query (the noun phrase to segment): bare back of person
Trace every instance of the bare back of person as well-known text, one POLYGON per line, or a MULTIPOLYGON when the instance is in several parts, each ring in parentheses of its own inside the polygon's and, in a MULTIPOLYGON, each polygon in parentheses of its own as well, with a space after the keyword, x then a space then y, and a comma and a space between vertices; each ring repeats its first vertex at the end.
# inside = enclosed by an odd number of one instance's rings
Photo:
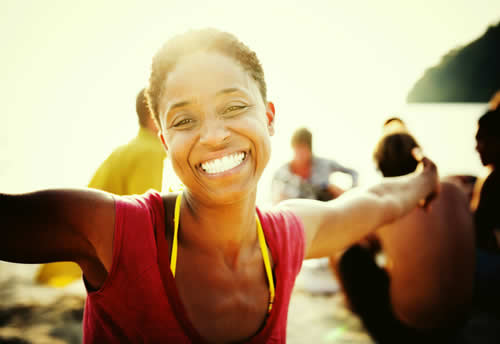
POLYGON ((470 213, 465 195, 452 183, 441 183, 442 191, 429 210, 415 209, 401 219, 378 230, 376 234, 386 255, 386 267, 390 280, 390 298, 394 313, 405 323, 416 328, 430 328, 444 326, 461 320, 472 301, 474 271, 474 230, 472 214, 470 213))

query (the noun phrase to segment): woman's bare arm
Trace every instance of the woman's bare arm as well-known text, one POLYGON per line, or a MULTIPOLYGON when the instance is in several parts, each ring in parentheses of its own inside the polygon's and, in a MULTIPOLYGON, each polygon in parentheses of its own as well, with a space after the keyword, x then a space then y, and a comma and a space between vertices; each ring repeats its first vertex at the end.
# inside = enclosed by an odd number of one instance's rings
POLYGON ((358 241, 382 225, 390 223, 404 215, 426 200, 437 191, 439 186, 436 167, 430 159, 423 158, 419 171, 405 176, 384 179, 381 183, 365 189, 355 189, 330 202, 323 202, 307 200, 290 200, 282 202, 280 206, 297 214, 303 221, 306 233, 306 258, 314 258, 326 256, 331 256, 358 241))
POLYGON ((93 264, 103 266, 108 270, 111 264, 112 254, 112 244, 114 229, 114 201, 112 195, 101 191, 86 189, 61 190, 40 191, 17 195, 0 194, 0 259, 11 262, 26 263, 40 263, 56 261, 74 261, 85 267, 89 267, 93 264))

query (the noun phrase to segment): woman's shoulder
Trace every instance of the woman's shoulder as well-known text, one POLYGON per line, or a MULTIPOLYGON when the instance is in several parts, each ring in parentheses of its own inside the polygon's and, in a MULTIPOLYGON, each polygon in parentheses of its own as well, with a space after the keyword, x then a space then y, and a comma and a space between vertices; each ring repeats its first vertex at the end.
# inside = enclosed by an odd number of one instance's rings
POLYGON ((304 226, 299 216, 289 209, 282 207, 273 206, 273 207, 261 209, 257 208, 257 211, 265 233, 273 237, 273 239, 280 243, 286 243, 291 241, 296 242, 301 242, 305 241, 304 226))

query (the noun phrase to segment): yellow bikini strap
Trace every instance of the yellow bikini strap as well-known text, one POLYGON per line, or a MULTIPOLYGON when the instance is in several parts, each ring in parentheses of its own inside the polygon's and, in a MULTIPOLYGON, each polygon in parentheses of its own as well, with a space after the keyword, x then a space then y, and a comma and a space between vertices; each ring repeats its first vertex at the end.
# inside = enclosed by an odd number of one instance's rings
MULTIPOLYGON (((256 215, 256 220, 258 232, 258 237, 267 276, 269 285, 270 297, 268 312, 270 312, 275 298, 275 290, 274 281, 270 264, 269 254, 267 249, 266 242, 261 224, 258 215, 256 215)), ((180 206, 182 197, 182 193, 179 193, 176 199, 174 214, 174 235, 172 244, 171 257, 170 267, 173 277, 175 278, 176 267, 178 246, 178 233, 180 213, 180 206)))
POLYGON ((271 310, 274 302, 275 296, 275 290, 274 281, 270 264, 269 256, 263 231, 258 215, 256 213, 256 219, 258 230, 258 236, 261 250, 264 262, 266 273, 268 278, 270 297, 268 311, 269 313, 271 310))
POLYGON ((170 268, 173 276, 175 277, 177 257, 178 243, 178 232, 180 213, 180 207, 182 195, 182 192, 177 195, 175 206, 174 215, 174 235, 172 244, 170 268))

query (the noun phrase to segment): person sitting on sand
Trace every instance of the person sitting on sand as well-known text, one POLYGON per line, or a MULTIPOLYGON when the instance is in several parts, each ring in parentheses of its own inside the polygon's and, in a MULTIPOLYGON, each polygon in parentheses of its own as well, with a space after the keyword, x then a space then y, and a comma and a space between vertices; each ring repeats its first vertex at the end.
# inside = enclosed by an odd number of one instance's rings
MULTIPOLYGON (((395 222, 383 226, 365 240, 347 250, 334 263, 336 273, 351 309, 358 314, 368 331, 378 343, 400 343, 445 342, 454 336, 467 319, 473 300, 475 261, 474 234, 473 220, 465 193, 453 183, 442 181, 440 185, 441 192, 428 211, 417 208, 395 222)), ((419 145, 408 132, 397 132, 382 136, 375 149, 374 160, 384 177, 406 175, 413 172, 418 165, 411 153, 419 145)))
POLYGON ((271 154, 271 137, 274 132, 275 107, 267 98, 263 70, 255 53, 231 34, 212 29, 186 32, 168 41, 153 58, 150 82, 146 92, 150 108, 161 131, 161 139, 173 167, 185 187, 182 193, 162 195, 154 190, 140 196, 119 196, 93 189, 52 189, 17 195, 0 195, 0 259, 13 262, 32 263, 66 260, 77 262, 82 268, 88 293, 86 301, 83 328, 83 343, 173 343, 214 342, 285 343, 288 307, 294 282, 304 259, 322 257, 344 249, 378 228, 403 216, 420 204, 425 207, 438 191, 438 171, 431 160, 421 156, 418 171, 408 175, 384 180, 379 184, 358 190, 331 202, 308 200, 287 200, 268 210, 256 207, 257 185, 271 154))
POLYGON ((500 107, 495 110, 489 110, 478 119, 478 128, 476 136, 476 149, 479 154, 482 164, 488 167, 491 171, 485 179, 480 188, 477 206, 474 215, 476 230, 476 240, 478 249, 477 288, 477 301, 483 309, 500 318, 500 299, 498 292, 500 285, 500 217, 498 211, 498 207, 500 203, 500 173, 498 167, 500 163, 500 107))
POLYGON ((352 179, 351 187, 357 186, 358 180, 358 174, 355 170, 343 166, 335 161, 315 156, 312 151, 312 133, 306 128, 298 128, 292 136, 291 143, 294 153, 293 160, 282 165, 275 173, 272 182, 272 199, 275 204, 283 200, 293 198, 299 198, 314 199, 322 201, 326 201, 334 199, 345 191, 338 186, 330 183, 329 179, 332 173, 341 172, 350 175, 352 179))
POLYGON ((475 215, 478 246, 484 249, 500 253, 500 217, 498 213, 498 206, 500 203, 500 172, 498 168, 500 165, 500 107, 496 110, 490 110, 480 117, 478 121, 478 128, 476 136, 476 149, 479 154, 482 164, 490 168, 491 172, 484 181, 480 190, 478 203, 475 215))
MULTIPOLYGON (((479 198, 482 186, 488 176, 492 171, 492 165, 485 165, 485 169, 482 175, 481 174, 475 183, 471 203, 471 208, 474 212, 476 210, 479 202, 479 198)), ((500 89, 492 96, 488 103, 488 108, 487 112, 490 111, 494 111, 500 108, 500 89)), ((477 151, 477 146, 476 149, 477 151)))

